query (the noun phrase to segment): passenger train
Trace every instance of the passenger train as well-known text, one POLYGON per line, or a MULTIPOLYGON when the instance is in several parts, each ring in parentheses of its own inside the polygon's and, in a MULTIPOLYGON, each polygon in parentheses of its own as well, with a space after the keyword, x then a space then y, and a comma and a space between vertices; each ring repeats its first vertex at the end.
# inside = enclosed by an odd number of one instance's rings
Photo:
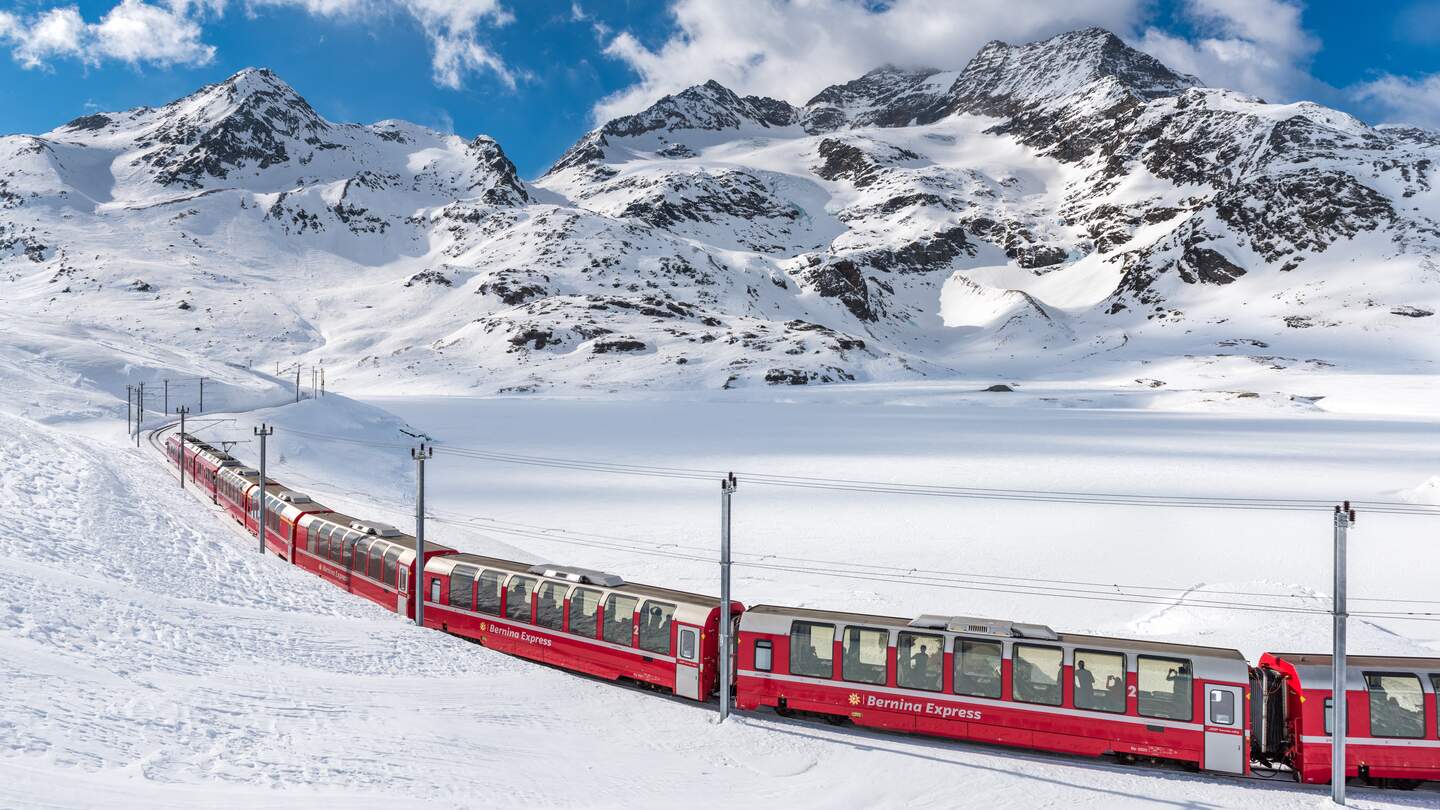
MULTIPOLYGON (((735 602, 730 607, 735 626, 735 706, 896 731, 1125 761, 1167 761, 1218 774, 1248 775, 1256 768, 1285 767, 1302 783, 1331 781, 1332 659, 1327 655, 1267 652, 1253 665, 1234 649, 1061 633, 1043 625, 944 615, 903 618, 735 602)), ((411 619, 423 596, 425 625, 491 648, 603 679, 631 682, 695 701, 715 701, 719 683, 721 601, 710 596, 633 583, 613 574, 573 567, 529 564, 465 553, 429 540, 417 566, 417 539, 389 525, 341 514, 271 479, 259 493, 258 472, 195 437, 170 435, 163 444, 170 463, 183 469, 185 481, 255 536, 263 513, 265 549, 341 588, 411 619)), ((1379 786, 1409 788, 1440 779, 1440 658, 1350 656, 1346 662, 1348 727, 1345 776, 1379 786)))

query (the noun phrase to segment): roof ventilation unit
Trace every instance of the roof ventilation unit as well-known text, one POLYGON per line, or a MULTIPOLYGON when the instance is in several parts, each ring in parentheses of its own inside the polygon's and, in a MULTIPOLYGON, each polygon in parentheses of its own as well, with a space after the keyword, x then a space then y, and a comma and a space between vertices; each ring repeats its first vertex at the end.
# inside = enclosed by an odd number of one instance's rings
POLYGON ((556 579, 611 588, 622 586, 626 582, 618 575, 583 568, 545 564, 532 565, 528 570, 530 573, 556 579))

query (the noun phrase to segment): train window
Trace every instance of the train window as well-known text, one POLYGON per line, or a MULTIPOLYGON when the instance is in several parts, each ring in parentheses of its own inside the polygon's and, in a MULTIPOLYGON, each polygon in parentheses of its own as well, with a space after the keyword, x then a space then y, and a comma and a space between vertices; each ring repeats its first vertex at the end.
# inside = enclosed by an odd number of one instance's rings
POLYGON ((1074 655, 1074 704, 1076 708, 1124 714, 1126 708, 1125 655, 1121 653, 1077 650, 1074 655))
POLYGON ((307 551, 312 554, 316 554, 318 550, 326 546, 331 528, 330 524, 321 524, 316 531, 310 532, 307 539, 307 551))
POLYGON ((633 647, 634 612, 639 599, 612 593, 605 602, 605 615, 603 633, 604 640, 614 644, 633 647))
POLYGON ((559 583, 542 582, 538 590, 538 603, 535 623, 541 626, 556 630, 563 630, 565 592, 568 586, 559 583))
POLYGON ((372 543, 370 550, 370 557, 368 571, 368 576, 375 580, 380 581, 383 574, 383 556, 388 545, 383 542, 377 541, 372 543))
POLYGON ((363 539, 355 544, 351 551, 350 569, 363 575, 367 569, 369 556, 368 549, 372 542, 370 539, 363 539))
POLYGON ((1015 700, 1046 705, 1062 705, 1062 679, 1063 649, 1053 647, 1016 644, 1013 653, 1013 691, 1015 700))
MULTIPOLYGON (((1324 733, 1328 735, 1333 733, 1334 707, 1333 698, 1326 698, 1324 702, 1324 733)), ((1351 735, 1347 734, 1347 738, 1351 735)))
POLYGON ((593 639, 598 636, 597 617, 601 595, 599 591, 577 588, 570 597, 569 618, 569 633, 593 639))
POLYGON ((468 610, 473 609, 473 603, 472 594, 476 569, 458 565, 452 569, 450 576, 450 583, 448 603, 452 606, 468 610))
POLYGON ((1425 721, 1424 696, 1419 677, 1412 674, 1386 673, 1367 673, 1365 676, 1369 699, 1371 736, 1395 738, 1419 738, 1424 736, 1425 721))
POLYGON ((797 621, 792 623, 790 646, 789 672, 794 674, 825 678, 830 678, 834 676, 833 657, 833 648, 835 633, 834 625, 797 621))
POLYGON ((964 639, 956 640, 954 689, 957 694, 979 697, 999 699, 1002 691, 1001 678, 1003 650, 1001 642, 964 639))
POLYGON ((503 572, 487 570, 481 573, 478 582, 475 605, 477 611, 499 616, 501 606, 501 597, 503 582, 505 576, 503 572))
POLYGON ((889 631, 847 626, 843 639, 842 650, 842 676, 845 680, 880 685, 886 684, 886 667, 889 636, 889 631))
POLYGON ((658 654, 667 655, 671 654, 671 627, 676 605, 652 601, 647 601, 642 607, 640 612, 639 645, 641 649, 658 654))
POLYGON ((900 632, 897 639, 897 685, 901 687, 934 691, 941 691, 943 687, 943 660, 945 640, 943 636, 906 632, 900 632))
POLYGON ((1159 718, 1188 721, 1192 719, 1193 711, 1192 668, 1189 661, 1141 655, 1137 657, 1138 681, 1138 708, 1141 715, 1159 718))
POLYGON ((771 672, 773 665, 773 645, 771 641, 767 640, 756 640, 754 643, 754 669, 758 671, 771 672))
POLYGON ((440 600, 441 590, 441 584, 439 578, 437 577, 429 580, 430 588, 429 601, 438 604, 440 600))
POLYGON ((1218 725, 1232 726, 1236 725, 1235 716, 1235 704, 1234 693, 1226 689, 1212 689, 1209 693, 1209 708, 1208 712, 1209 722, 1218 725))
MULTIPOLYGON (((1440 717, 1440 674, 1432 674, 1430 677, 1432 684, 1432 690, 1437 696, 1437 717, 1440 717)), ((1440 736, 1440 720, 1437 720, 1437 736, 1440 736)))
POLYGON ((679 655, 681 659, 692 662, 697 660, 696 647, 696 643, 697 635, 693 630, 688 632, 683 632, 679 634, 679 655))
POLYGON ((535 579, 516 575, 512 575, 506 587, 505 596, 505 614, 508 618, 528 622, 532 621, 531 596, 534 590, 535 579))
POLYGON ((400 556, 401 550, 398 546, 392 546, 385 552, 383 559, 383 565, 381 579, 382 584, 392 587, 396 586, 396 574, 398 557, 400 556))

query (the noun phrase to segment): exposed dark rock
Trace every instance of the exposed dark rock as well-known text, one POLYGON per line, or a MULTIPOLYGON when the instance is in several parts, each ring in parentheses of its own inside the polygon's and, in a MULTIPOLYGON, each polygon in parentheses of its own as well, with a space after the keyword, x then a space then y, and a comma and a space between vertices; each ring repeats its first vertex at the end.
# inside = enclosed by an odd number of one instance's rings
POLYGON ((995 384, 984 389, 984 392, 1013 392, 1014 390, 1011 386, 1004 384, 995 384))
POLYGON ((447 287, 453 286, 453 282, 443 273, 433 269, 419 272, 412 276, 402 285, 407 288, 417 285, 433 285, 447 287))
POLYGON ((1389 311, 1393 314, 1406 317, 1415 318, 1430 317, 1435 313, 1431 310, 1409 305, 1396 306, 1389 311))
POLYGON ((630 338, 612 339, 598 341, 593 344, 592 351, 596 354, 636 352, 646 350, 646 344, 642 341, 630 338))

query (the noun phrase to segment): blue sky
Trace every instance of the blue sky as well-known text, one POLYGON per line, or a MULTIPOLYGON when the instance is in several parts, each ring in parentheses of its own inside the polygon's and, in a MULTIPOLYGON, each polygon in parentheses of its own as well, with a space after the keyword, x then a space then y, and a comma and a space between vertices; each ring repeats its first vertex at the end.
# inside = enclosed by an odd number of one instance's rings
POLYGON ((1068 0, 1064 3, 1014 0, 346 0, 0 0, 0 133, 43 132, 86 112, 162 104, 247 66, 270 66, 331 120, 366 122, 397 117, 466 135, 495 136, 527 177, 534 177, 598 120, 640 108, 660 95, 713 77, 741 92, 763 93, 800 102, 830 82, 843 81, 885 62, 957 69, 987 40, 1024 41, 1091 24, 1104 25, 1180 70, 1275 101, 1311 99, 1344 109, 1372 122, 1401 122, 1440 127, 1440 0, 1400 0, 1366 6, 1335 0, 1068 0))

